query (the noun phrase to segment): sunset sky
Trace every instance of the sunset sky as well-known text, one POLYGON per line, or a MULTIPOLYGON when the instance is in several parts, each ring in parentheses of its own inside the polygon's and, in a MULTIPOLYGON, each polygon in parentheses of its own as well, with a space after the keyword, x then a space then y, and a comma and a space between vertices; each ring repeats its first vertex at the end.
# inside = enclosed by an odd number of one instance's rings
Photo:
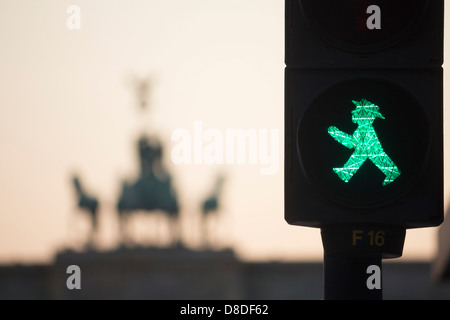
MULTIPOLYGON (((77 246, 82 239, 86 221, 76 208, 75 192, 71 182, 72 173, 77 172, 89 192, 100 200, 100 248, 106 250, 117 246, 117 216, 115 208, 122 181, 132 181, 138 173, 136 141, 141 133, 157 134, 164 144, 164 163, 171 175, 180 200, 184 243, 188 248, 199 248, 198 225, 201 205, 219 173, 225 174, 218 238, 221 246, 232 246, 240 258, 248 260, 321 260, 323 252, 319 229, 289 226, 284 220, 283 204, 284 84, 284 0, 94 0, 45 0, 1 0, 0 6, 0 164, 0 263, 50 261, 58 250, 77 246), (174 132, 191 133, 193 140, 200 123, 204 132, 226 134, 228 129, 254 130, 267 133, 279 131, 278 170, 263 176, 260 169, 267 166, 267 159, 260 155, 255 162, 212 164, 202 163, 174 164, 170 153, 177 143, 171 139, 174 132), (142 109, 137 105, 134 79, 151 78, 149 109, 142 109), (66 24, 70 15, 66 10, 71 5, 79 6, 81 12, 80 29, 69 29, 66 24)), ((436 228, 407 231, 403 259, 433 259, 436 248, 436 228)), ((136 217, 137 233, 145 241, 147 232, 154 232, 156 227, 142 225, 162 222, 156 219, 136 217)), ((449 88, 448 72, 445 72, 444 92, 449 88)), ((445 124, 449 115, 444 108, 445 124)), ((450 150, 446 138, 445 149, 450 150)), ((450 194, 446 184, 445 195, 450 194)))

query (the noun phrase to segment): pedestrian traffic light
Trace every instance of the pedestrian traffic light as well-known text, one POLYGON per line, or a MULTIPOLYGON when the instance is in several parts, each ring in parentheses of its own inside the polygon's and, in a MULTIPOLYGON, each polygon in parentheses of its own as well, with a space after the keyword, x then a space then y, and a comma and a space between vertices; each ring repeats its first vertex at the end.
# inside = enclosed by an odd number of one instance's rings
POLYGON ((443 0, 286 0, 285 77, 285 219, 291 224, 320 227, 324 225, 362 223, 398 225, 407 228, 434 226, 440 224, 443 218, 443 98, 442 81, 443 45, 443 0))

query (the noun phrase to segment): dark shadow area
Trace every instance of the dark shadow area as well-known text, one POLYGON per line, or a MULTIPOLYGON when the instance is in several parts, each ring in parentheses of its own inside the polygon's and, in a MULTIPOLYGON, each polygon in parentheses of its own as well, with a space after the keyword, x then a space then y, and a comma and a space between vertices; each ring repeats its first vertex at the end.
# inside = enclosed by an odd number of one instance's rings
MULTIPOLYGON (((323 298, 323 265, 319 262, 242 262, 232 250, 207 250, 197 251, 184 248, 137 248, 121 248, 107 252, 88 251, 79 253, 68 251, 59 253, 52 265, 20 266, 0 266, 0 299, 164 299, 173 300, 177 299, 212 300, 230 299, 249 300, 256 299, 293 300, 319 300, 323 298), (68 289, 67 282, 71 274, 67 272, 67 268, 72 265, 80 266, 80 289, 68 289)), ((435 300, 450 299, 450 283, 433 283, 430 278, 430 264, 423 262, 413 262, 393 263, 389 262, 383 264, 383 296, 385 300, 406 299, 435 300)))

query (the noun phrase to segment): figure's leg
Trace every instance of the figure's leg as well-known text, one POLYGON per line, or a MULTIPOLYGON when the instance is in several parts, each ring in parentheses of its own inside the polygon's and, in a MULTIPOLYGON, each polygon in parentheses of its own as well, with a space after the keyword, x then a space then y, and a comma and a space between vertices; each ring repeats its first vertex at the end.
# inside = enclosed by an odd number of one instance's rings
POLYGON ((381 154, 374 156, 373 155, 370 159, 385 175, 385 179, 383 182, 383 186, 388 184, 394 181, 401 173, 397 166, 395 164, 385 152, 382 152, 381 154))
POLYGON ((339 178, 346 182, 348 182, 352 177, 359 169, 363 163, 364 163, 367 158, 367 156, 357 155, 353 154, 345 164, 344 167, 340 168, 333 168, 334 172, 339 176, 339 178))

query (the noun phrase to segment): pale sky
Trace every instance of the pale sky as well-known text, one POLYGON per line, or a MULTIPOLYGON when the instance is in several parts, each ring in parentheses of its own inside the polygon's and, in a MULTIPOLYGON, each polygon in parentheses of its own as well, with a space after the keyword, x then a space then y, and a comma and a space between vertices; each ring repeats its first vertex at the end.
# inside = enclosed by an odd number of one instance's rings
MULTIPOLYGON (((320 230, 311 228, 290 226, 284 221, 283 202, 284 86, 284 1, 272 0, 97 0, 93 1, 81 0, 1 0, 0 5, 0 145, 2 152, 0 171, 0 263, 49 261, 59 249, 78 244, 86 222, 78 212, 70 179, 72 172, 79 172, 88 190, 97 195, 101 203, 101 224, 100 243, 102 250, 116 246, 116 213, 114 208, 122 179, 132 179, 137 172, 135 141, 141 132, 157 133, 166 144, 164 156, 165 165, 172 174, 182 207, 183 236, 186 246, 196 249, 199 242, 195 231, 198 226, 199 206, 219 172, 226 172, 219 235, 222 246, 232 246, 240 257, 247 260, 321 260, 323 253, 320 230), (171 162, 170 152, 174 144, 170 136, 175 130, 184 129, 194 134, 195 121, 201 121, 204 130, 215 129, 225 133, 226 129, 280 130, 279 171, 273 175, 260 175, 261 164, 176 165, 171 162), (154 78, 150 110, 144 112, 137 107, 131 81, 133 75, 143 77, 149 74, 154 78), (69 30, 66 25, 69 14, 65 11, 69 5, 77 5, 81 10, 81 30, 69 30), (74 225, 82 229, 77 236, 74 225)), ((402 259, 433 259, 436 247, 436 228, 408 230, 402 259)), ((143 225, 158 222, 138 215, 135 222, 143 240, 156 228, 143 225)), ((449 87, 448 72, 445 72, 445 90, 449 87)), ((444 112, 447 124, 448 113, 444 112)))

